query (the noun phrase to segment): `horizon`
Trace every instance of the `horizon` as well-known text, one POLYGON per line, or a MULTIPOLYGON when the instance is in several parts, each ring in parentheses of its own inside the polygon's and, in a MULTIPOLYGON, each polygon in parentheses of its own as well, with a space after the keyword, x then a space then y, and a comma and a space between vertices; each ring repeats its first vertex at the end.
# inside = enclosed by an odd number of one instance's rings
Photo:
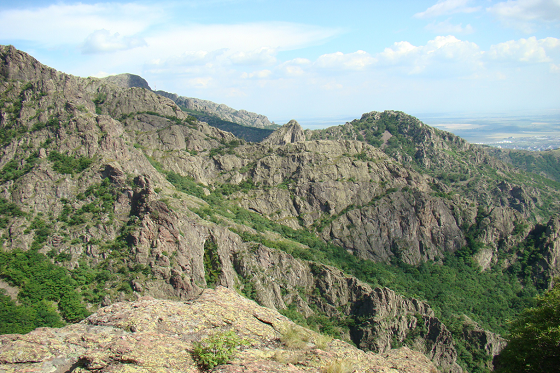
POLYGON ((177 2, 130 1, 98 2, 89 0, 83 1, 22 0, 18 3, 0 4, 0 43, 12 45, 57 70, 74 75, 102 77, 122 73, 141 75, 153 88, 188 97, 195 97, 262 114, 276 122, 286 118, 341 118, 372 111, 397 110, 416 116, 431 113, 436 116, 448 113, 514 113, 518 111, 551 111, 560 107, 560 0, 434 0, 386 2, 376 1, 322 1, 320 7, 313 1, 226 0, 177 2))

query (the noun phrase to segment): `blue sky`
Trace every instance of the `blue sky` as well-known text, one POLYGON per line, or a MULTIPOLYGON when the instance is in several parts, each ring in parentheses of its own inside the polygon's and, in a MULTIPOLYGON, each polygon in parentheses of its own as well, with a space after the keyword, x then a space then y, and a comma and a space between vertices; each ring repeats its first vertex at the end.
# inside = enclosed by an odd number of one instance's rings
POLYGON ((263 114, 281 124, 290 119, 359 117, 364 112, 389 109, 400 110, 421 117, 422 113, 457 113, 482 115, 487 112, 515 113, 522 111, 560 111, 560 0, 490 0, 302 1, 231 0, 183 1, 56 2, 41 0, 0 1, 0 44, 11 44, 50 66, 73 75, 99 77, 126 72, 142 75, 152 87, 190 97, 196 97, 263 114))

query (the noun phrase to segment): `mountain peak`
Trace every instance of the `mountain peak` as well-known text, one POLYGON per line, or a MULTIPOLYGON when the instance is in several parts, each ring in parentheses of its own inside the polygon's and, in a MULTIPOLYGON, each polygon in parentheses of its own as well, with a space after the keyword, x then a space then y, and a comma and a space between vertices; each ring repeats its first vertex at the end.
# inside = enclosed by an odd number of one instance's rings
POLYGON ((289 143, 293 143, 301 141, 305 141, 305 135, 303 129, 297 121, 292 119, 287 123, 263 140, 263 143, 274 145, 284 145, 289 143))
POLYGON ((120 87, 125 88, 130 88, 135 87, 144 88, 150 90, 151 89, 147 81, 143 78, 137 75, 126 73, 122 73, 124 74, 113 75, 103 78, 103 80, 113 83, 120 87))

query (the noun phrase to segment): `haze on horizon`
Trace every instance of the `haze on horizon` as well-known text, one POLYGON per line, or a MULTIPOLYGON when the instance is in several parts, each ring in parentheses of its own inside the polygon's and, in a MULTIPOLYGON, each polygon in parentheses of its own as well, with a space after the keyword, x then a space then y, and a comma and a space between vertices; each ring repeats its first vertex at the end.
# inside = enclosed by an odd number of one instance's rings
POLYGON ((320 1, 271 0, 115 1, 111 2, 81 1, 22 0, 0 3, 0 44, 11 44, 50 66, 69 74, 100 77, 126 72, 143 76, 152 87, 185 96, 204 99, 263 114, 277 122, 293 118, 359 118, 363 112, 391 109, 422 117, 422 113, 439 116, 449 113, 478 116, 491 113, 543 112, 560 115, 560 0, 478 0, 320 1))

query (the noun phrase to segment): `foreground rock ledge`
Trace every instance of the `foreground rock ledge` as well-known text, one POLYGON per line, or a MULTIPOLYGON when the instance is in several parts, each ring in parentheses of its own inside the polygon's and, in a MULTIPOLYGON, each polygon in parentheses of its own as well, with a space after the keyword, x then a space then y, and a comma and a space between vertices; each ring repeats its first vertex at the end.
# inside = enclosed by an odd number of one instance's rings
POLYGON ((41 328, 25 335, 0 335, 0 372, 156 372, 201 372, 192 357, 193 343, 215 332, 233 329, 239 336, 249 340, 251 344, 242 348, 231 363, 214 368, 213 372, 323 372, 336 364, 345 366, 347 372, 437 372, 435 366, 423 355, 405 348, 390 351, 384 354, 367 353, 339 340, 330 340, 310 330, 299 327, 276 311, 262 307, 227 288, 219 287, 215 289, 206 289, 198 299, 187 302, 160 300, 147 297, 128 303, 117 303, 101 309, 80 323, 57 329, 41 328), (280 338, 290 329, 295 329, 305 342, 298 348, 289 348, 280 338))

